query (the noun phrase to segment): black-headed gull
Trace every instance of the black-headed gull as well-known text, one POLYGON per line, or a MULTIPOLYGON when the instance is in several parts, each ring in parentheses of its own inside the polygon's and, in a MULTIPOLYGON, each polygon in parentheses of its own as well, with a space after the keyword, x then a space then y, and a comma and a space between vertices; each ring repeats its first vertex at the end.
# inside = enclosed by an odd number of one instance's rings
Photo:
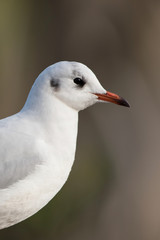
POLYGON ((17 223, 27 218, 37 212, 51 200, 63 186, 67 179, 74 161, 77 135, 78 112, 100 101, 106 101, 129 107, 129 104, 122 98, 115 94, 106 91, 101 85, 92 71, 87 67, 81 63, 75 62, 62 61, 52 65, 45 69, 38 77, 32 87, 26 102, 21 111, 16 114, 4 119, 0 120, 0 229, 8 227, 17 223))

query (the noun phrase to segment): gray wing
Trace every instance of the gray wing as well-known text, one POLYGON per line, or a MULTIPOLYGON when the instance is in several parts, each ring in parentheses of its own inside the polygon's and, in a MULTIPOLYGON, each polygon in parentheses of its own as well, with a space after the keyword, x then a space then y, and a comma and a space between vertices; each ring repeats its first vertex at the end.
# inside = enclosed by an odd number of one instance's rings
POLYGON ((8 125, 3 124, 3 120, 0 121, 0 189, 5 188, 11 185, 19 180, 23 179, 34 171, 36 165, 41 163, 41 158, 37 150, 37 140, 32 136, 27 134, 20 130, 19 130, 18 125, 16 130, 16 124, 14 124, 8 127, 8 125))

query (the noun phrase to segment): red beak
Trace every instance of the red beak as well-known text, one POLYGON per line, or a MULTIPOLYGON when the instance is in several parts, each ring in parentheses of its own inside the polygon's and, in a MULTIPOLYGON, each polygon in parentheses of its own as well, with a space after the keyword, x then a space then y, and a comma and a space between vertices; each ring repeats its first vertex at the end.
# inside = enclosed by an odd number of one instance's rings
POLYGON ((129 103, 124 99, 116 94, 112 93, 107 91, 105 94, 100 94, 96 93, 95 95, 99 97, 97 98, 102 101, 106 101, 114 103, 120 105, 127 107, 130 107, 129 103))

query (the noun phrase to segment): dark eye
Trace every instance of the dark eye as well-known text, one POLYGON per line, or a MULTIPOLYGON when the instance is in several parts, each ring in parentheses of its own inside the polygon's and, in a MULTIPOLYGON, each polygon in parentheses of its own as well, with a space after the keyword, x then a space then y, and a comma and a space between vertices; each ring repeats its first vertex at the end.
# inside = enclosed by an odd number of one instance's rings
POLYGON ((85 85, 85 81, 80 78, 76 78, 72 81, 75 81, 73 82, 79 86, 79 87, 83 87, 85 85))

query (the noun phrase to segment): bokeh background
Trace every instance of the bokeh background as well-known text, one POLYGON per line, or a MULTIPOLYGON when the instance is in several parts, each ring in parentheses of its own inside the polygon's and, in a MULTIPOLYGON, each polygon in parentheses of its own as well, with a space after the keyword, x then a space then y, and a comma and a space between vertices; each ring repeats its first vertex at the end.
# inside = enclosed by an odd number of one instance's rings
POLYGON ((127 99, 131 105, 130 109, 111 104, 98 104, 80 113, 78 143, 75 163, 67 183, 52 201, 36 215, 17 225, 0 231, 0 240, 17 239, 30 240, 34 239, 78 240, 84 239, 89 240, 160 240, 160 92, 160 1, 154 0, 68 0, 47 0, 43 1, 29 0, 0 0, 0 117, 3 118, 20 110, 37 75, 49 65, 61 60, 75 60, 86 64, 93 70, 104 87, 108 90, 121 95, 127 99))

